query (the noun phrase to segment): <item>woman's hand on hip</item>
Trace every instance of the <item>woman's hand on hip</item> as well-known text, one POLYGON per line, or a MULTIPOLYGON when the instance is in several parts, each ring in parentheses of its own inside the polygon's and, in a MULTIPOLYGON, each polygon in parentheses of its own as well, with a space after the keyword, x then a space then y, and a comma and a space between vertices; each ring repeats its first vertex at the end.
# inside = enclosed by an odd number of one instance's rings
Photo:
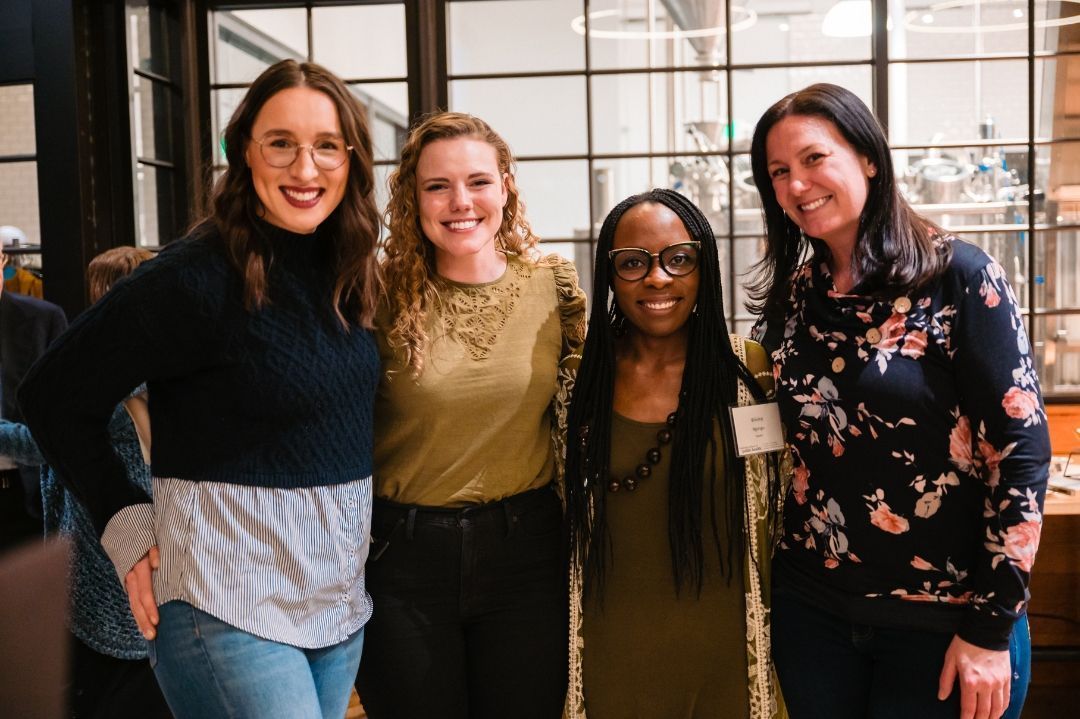
POLYGON ((156 635, 156 627, 159 621, 159 616, 153 591, 152 572, 159 567, 159 551, 156 544, 137 562, 127 574, 124 582, 133 616, 140 631, 147 640, 153 640, 156 635))
POLYGON ((960 687, 960 719, 999 719, 1009 705, 1012 667, 1008 650, 995 651, 982 648, 965 641, 955 635, 945 655, 943 668, 939 682, 938 700, 943 700, 949 697, 957 680, 960 687))

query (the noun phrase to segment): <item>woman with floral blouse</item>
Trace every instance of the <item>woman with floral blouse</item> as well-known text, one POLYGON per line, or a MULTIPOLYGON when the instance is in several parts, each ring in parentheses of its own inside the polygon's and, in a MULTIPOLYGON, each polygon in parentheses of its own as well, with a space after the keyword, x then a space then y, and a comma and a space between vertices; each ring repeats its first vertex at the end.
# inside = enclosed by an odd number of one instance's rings
POLYGON ((993 719, 1019 716, 1029 676, 1030 642, 1025 615, 1028 579, 1038 544, 1049 457, 1046 417, 1019 306, 1000 266, 977 247, 954 238, 914 212, 898 192, 886 137, 868 109, 851 91, 821 83, 785 97, 767 111, 756 126, 751 151, 755 182, 762 197, 769 241, 751 295, 762 317, 755 334, 772 354, 779 401, 794 462, 794 477, 784 505, 784 528, 773 566, 773 650, 781 687, 792 717, 933 717, 993 719))

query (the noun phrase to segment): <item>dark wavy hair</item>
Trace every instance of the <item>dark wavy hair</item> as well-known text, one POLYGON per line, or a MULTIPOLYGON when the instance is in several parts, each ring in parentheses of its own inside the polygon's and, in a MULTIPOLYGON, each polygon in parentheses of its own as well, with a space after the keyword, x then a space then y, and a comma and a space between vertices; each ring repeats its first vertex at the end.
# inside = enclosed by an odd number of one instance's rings
MULTIPOLYGON (((680 218, 692 240, 701 242, 700 275, 696 312, 690 317, 687 353, 681 384, 678 421, 674 433, 669 483, 668 526, 671 557, 676 592, 689 582, 699 594, 704 580, 704 521, 708 521, 722 572, 730 582, 733 571, 743 565, 744 461, 736 456, 728 407, 737 402, 737 384, 742 381, 758 400, 765 400, 764 393, 731 347, 725 319, 718 252, 712 228, 703 213, 687 198, 668 189, 656 189, 624 199, 605 218, 597 243, 593 286, 598 293, 611 286, 612 273, 607 254, 612 248, 617 224, 628 210, 643 203, 658 203, 670 209, 680 218), (728 512, 725 537, 721 538, 714 497, 717 490, 725 492, 728 512), (718 451, 722 452, 722 486, 717 488, 718 451), (717 447, 713 422, 719 422, 722 447, 717 447), (703 503, 711 509, 707 520, 703 519, 703 503)), ((610 454, 615 368, 615 328, 625 320, 610 292, 607 300, 595 296, 570 411, 566 475, 571 553, 584 566, 586 591, 601 594, 606 566, 612 555, 605 515, 610 454)))
POLYGON ((901 194, 895 180, 891 153, 883 130, 871 111, 854 93, 837 85, 823 83, 813 85, 786 96, 770 107, 756 124, 751 147, 751 158, 754 181, 761 197, 767 238, 766 254, 753 268, 754 277, 748 288, 748 310, 776 321, 788 296, 795 271, 811 251, 824 255, 828 250, 820 239, 804 237, 799 227, 784 213, 777 200, 767 166, 766 143, 769 132, 781 120, 790 116, 817 116, 830 121, 859 154, 868 159, 878 170, 870 180, 867 199, 861 214, 852 262, 858 280, 866 285, 874 296, 889 298, 911 293, 937 279, 945 270, 951 257, 951 244, 935 242, 945 232, 915 212, 901 194))
POLYGON ((335 314, 345 328, 353 321, 371 329, 380 285, 375 249, 379 234, 380 220, 375 200, 371 138, 364 108, 338 77, 318 64, 283 60, 269 67, 254 81, 226 127, 223 140, 228 167, 215 185, 211 199, 212 213, 203 224, 213 223, 223 239, 229 259, 243 279, 245 304, 250 312, 268 303, 267 271, 273 259, 269 243, 258 230, 257 221, 261 207, 245 157, 251 131, 259 112, 269 99, 279 92, 293 87, 307 87, 323 93, 334 103, 345 143, 352 147, 344 196, 322 225, 332 239, 334 279, 331 298, 335 314))

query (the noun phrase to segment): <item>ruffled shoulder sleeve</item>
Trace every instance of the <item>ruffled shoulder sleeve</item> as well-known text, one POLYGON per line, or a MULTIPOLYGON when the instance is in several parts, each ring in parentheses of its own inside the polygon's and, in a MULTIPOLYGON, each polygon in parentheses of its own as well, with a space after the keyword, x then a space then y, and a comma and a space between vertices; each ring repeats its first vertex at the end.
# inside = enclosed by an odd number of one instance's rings
POLYGON ((586 309, 587 305, 585 293, 579 286, 577 270, 570 261, 558 255, 551 254, 543 258, 542 263, 552 269, 558 299, 563 341, 563 356, 580 353, 586 334, 586 309))

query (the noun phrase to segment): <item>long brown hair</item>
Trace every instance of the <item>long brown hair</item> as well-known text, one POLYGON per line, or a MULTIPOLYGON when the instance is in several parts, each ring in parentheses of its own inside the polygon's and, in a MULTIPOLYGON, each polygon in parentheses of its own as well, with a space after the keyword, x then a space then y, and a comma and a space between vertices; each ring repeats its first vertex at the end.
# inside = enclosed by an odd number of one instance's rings
POLYGON ((514 179, 514 162, 509 146, 485 121, 467 114, 443 112, 428 117, 413 128, 403 148, 399 166, 388 178, 390 197, 387 212, 389 235, 384 245, 383 267, 390 321, 387 334, 390 345, 404 353, 406 362, 416 376, 422 372, 424 349, 428 340, 424 325, 427 314, 437 301, 440 286, 436 271, 434 246, 424 235, 421 228, 417 198, 416 170, 422 150, 433 141, 463 137, 473 138, 491 145, 496 151, 498 168, 506 185, 507 197, 499 230, 495 237, 496 247, 528 261, 536 260, 538 240, 526 218, 525 208, 514 179))
POLYGON ((883 130, 870 110, 854 93, 837 85, 822 83, 806 87, 781 99, 766 111, 756 125, 751 145, 751 158, 754 180, 761 198, 767 235, 765 256, 754 266, 754 277, 747 290, 751 299, 746 305, 751 312, 765 314, 766 318, 775 321, 789 294, 794 271, 811 250, 822 251, 825 244, 815 238, 806 238, 779 205, 767 168, 766 143, 769 130, 787 116, 817 116, 832 122, 857 153, 868 159, 878 171, 870 181, 868 196, 860 217, 857 240, 852 260, 860 281, 865 282, 875 296, 892 297, 910 293, 932 282, 944 272, 951 258, 951 244, 936 241, 945 232, 913 209, 902 196, 895 181, 891 153, 883 130))
POLYGON ((211 221, 215 224, 223 239, 230 260, 244 280, 244 303, 250 312, 268 303, 267 270, 272 259, 269 245, 255 228, 261 207, 245 157, 251 131, 259 112, 268 100, 283 89, 307 87, 323 93, 334 103, 346 145, 353 147, 354 156, 350 157, 344 197, 323 224, 332 239, 335 277, 332 295, 333 310, 343 327, 354 321, 367 328, 372 328, 379 287, 379 274, 375 254, 380 224, 375 198, 371 139, 364 108, 338 77, 318 64, 284 60, 267 68, 254 82, 237 108, 225 130, 223 139, 228 167, 213 189, 211 221))

